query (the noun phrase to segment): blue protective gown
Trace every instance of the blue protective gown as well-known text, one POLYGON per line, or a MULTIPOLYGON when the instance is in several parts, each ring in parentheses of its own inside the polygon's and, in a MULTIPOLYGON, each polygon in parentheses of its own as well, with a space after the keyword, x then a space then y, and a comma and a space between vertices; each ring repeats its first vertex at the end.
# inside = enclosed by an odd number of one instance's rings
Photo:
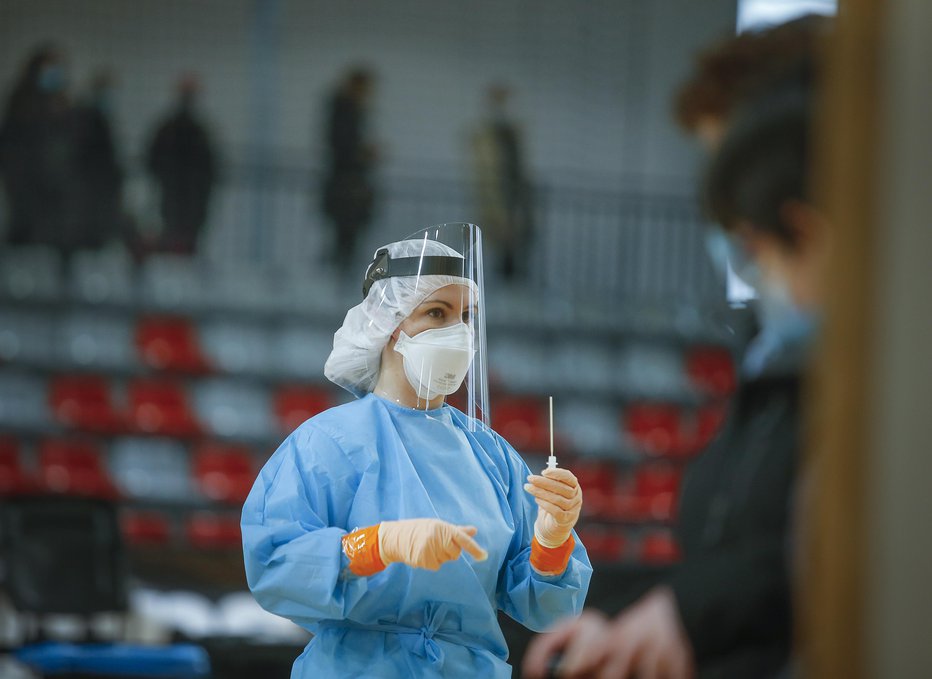
POLYGON ((242 523, 246 573, 251 592, 266 610, 294 621, 315 635, 293 667, 292 677, 472 677, 511 677, 511 667, 505 662, 508 652, 495 612, 500 609, 529 628, 541 631, 559 618, 581 612, 592 570, 584 548, 578 540, 566 571, 558 577, 541 576, 530 567, 529 556, 537 507, 523 488, 529 469, 517 453, 497 433, 467 431, 468 417, 449 406, 426 412, 405 408, 371 394, 361 399, 329 410, 307 421, 288 437, 263 468, 243 508, 242 523), (385 520, 431 518, 478 527, 476 541, 490 553, 487 561, 477 562, 465 554, 434 572, 397 563, 370 577, 357 577, 350 572, 340 539, 347 533, 385 520))

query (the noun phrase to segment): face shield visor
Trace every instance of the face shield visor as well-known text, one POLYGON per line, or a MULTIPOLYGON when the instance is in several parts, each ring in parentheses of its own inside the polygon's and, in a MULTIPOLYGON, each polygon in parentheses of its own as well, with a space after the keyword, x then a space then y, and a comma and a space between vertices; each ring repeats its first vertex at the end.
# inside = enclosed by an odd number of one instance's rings
POLYGON ((379 250, 368 268, 363 286, 364 297, 375 305, 392 303, 394 287, 404 286, 410 308, 399 325, 394 349, 402 357, 405 376, 417 395, 417 408, 428 410, 431 402, 440 396, 470 417, 473 426, 489 424, 486 333, 481 232, 477 226, 464 223, 448 223, 417 231, 398 243, 379 250))

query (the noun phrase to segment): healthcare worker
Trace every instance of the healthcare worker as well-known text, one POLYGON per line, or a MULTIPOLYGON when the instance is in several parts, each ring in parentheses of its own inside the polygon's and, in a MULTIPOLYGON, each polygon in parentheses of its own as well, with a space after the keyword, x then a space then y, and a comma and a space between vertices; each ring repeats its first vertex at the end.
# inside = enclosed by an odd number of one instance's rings
POLYGON ((245 504, 242 519, 246 574, 252 593, 265 609, 290 619, 315 635, 294 666, 292 677, 511 677, 507 647, 496 617, 499 609, 531 629, 541 630, 559 618, 581 612, 592 572, 588 557, 572 531, 581 511, 582 493, 571 472, 557 467, 534 476, 513 448, 489 427, 480 231, 474 225, 448 224, 425 230, 379 250, 365 277, 363 302, 348 311, 324 370, 327 378, 357 395, 357 400, 312 417, 288 437, 261 472, 245 504), (444 403, 458 389, 462 411, 444 403))

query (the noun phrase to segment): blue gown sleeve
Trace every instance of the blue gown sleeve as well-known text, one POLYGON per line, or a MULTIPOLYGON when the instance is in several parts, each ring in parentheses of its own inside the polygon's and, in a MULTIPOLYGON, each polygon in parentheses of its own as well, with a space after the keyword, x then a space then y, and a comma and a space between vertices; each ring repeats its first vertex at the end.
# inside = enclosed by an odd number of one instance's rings
POLYGON ((586 550, 574 532, 575 547, 564 573, 558 576, 544 576, 535 571, 530 565, 531 541, 538 508, 532 498, 523 488, 530 470, 514 449, 502 440, 502 445, 507 457, 508 479, 508 498, 515 524, 515 533, 504 565, 500 573, 497 593, 498 607, 511 617, 533 631, 543 631, 561 618, 581 614, 591 578, 592 569, 586 550))
POLYGON ((342 552, 342 538, 348 531, 335 526, 344 526, 360 478, 344 453, 328 435, 306 424, 287 438, 262 469, 244 505, 241 522, 247 582, 258 603, 267 610, 305 627, 326 619, 344 619, 367 591, 367 579, 354 576, 348 569, 348 560, 342 552))

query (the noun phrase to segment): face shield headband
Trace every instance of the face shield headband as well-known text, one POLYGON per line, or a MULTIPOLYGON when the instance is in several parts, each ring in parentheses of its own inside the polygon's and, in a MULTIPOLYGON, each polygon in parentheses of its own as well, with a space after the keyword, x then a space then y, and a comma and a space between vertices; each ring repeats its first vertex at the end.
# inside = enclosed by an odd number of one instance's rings
POLYGON ((371 287, 376 281, 394 277, 432 275, 444 275, 467 278, 464 259, 460 257, 442 256, 432 256, 392 258, 386 248, 378 250, 375 257, 368 267, 363 285, 363 298, 366 298, 371 287))

